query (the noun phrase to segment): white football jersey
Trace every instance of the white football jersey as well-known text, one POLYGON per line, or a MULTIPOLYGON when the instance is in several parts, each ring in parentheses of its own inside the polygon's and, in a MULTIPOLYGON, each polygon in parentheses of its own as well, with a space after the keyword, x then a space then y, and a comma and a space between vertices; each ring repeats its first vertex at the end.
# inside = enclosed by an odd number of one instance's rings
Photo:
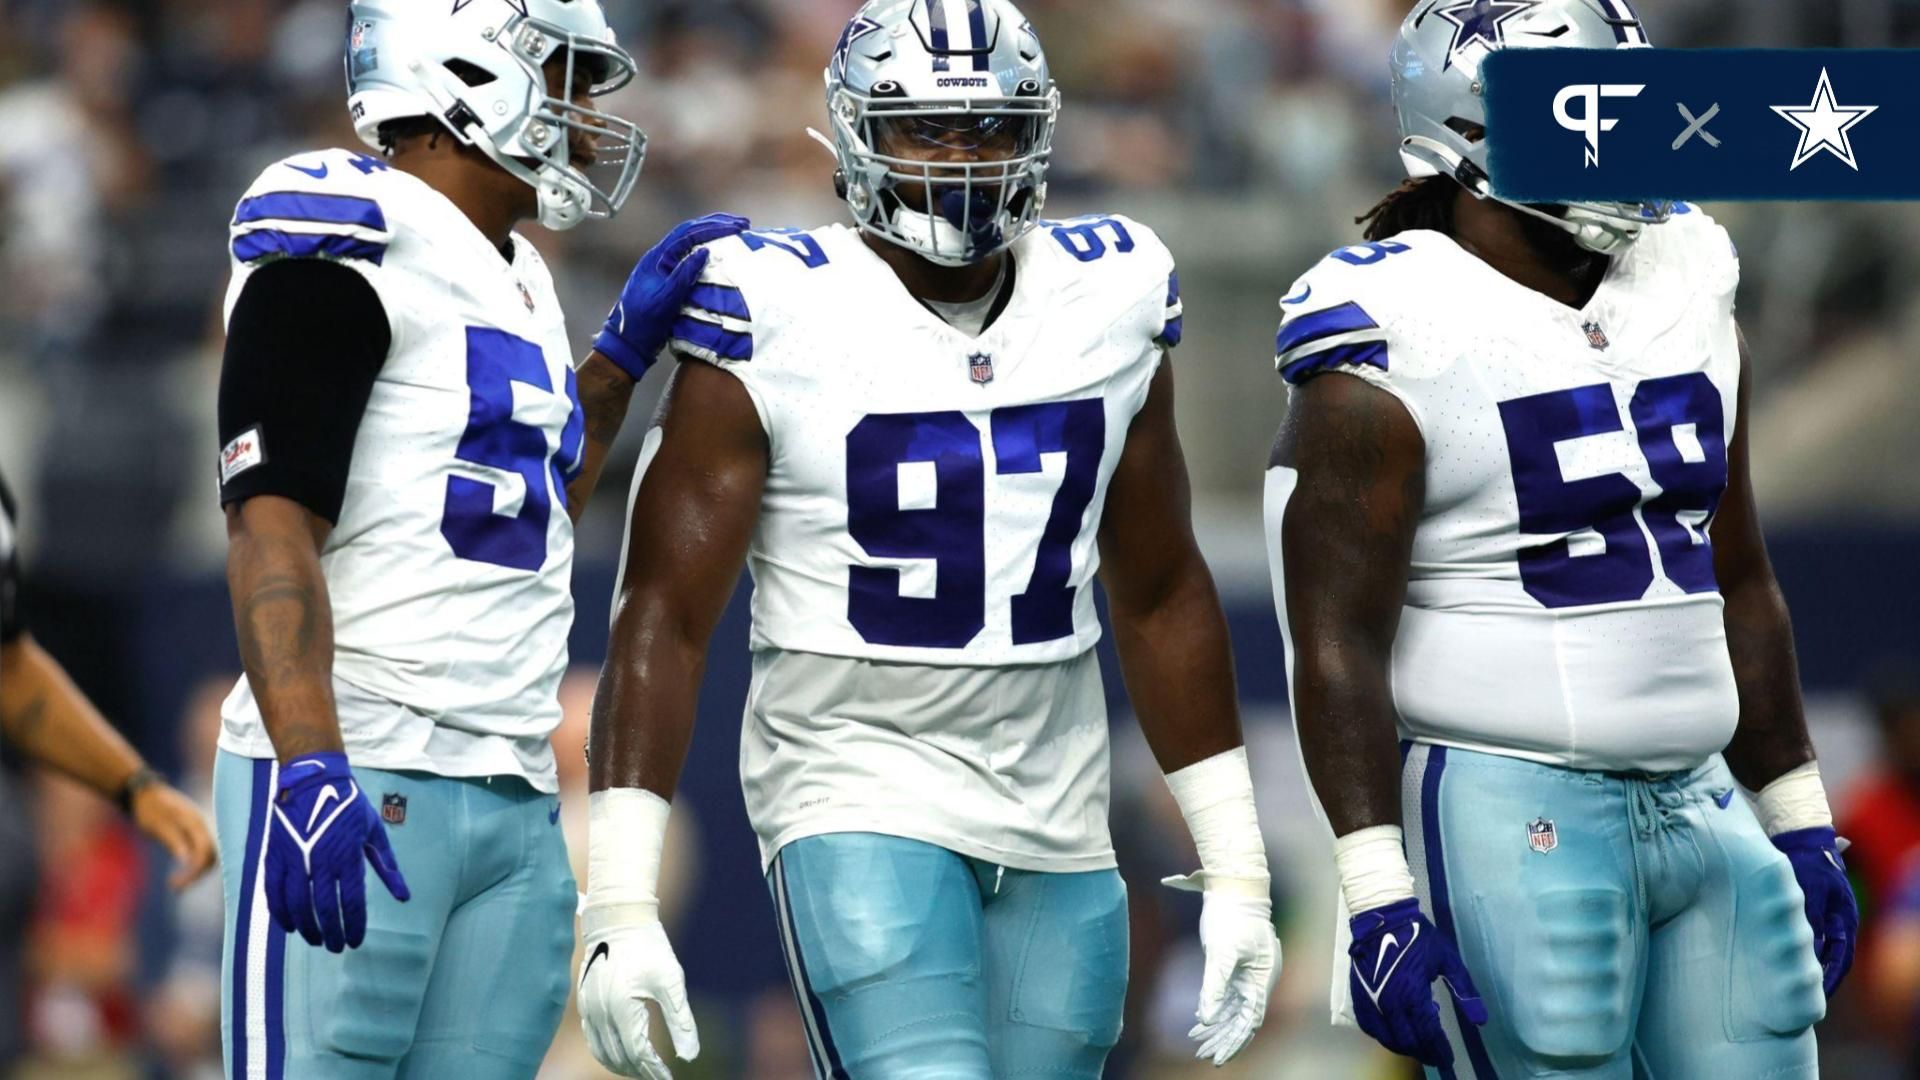
POLYGON ((1011 248, 1014 279, 1004 309, 976 338, 957 331, 917 301, 856 230, 839 225, 806 232, 753 232, 719 242, 674 334, 673 348, 728 370, 747 388, 770 442, 770 465, 748 563, 754 579, 752 645, 758 654, 741 755, 749 808, 767 856, 802 834, 878 827, 1007 864, 1044 869, 1113 865, 1106 827, 1106 719, 1092 648, 1100 634, 1092 596, 1105 491, 1164 351, 1180 338, 1180 308, 1172 258, 1149 228, 1121 217, 1043 223, 1011 248), (768 654, 812 654, 823 662, 779 662, 768 654))
MULTIPOLYGON (((252 270, 276 257, 322 257, 352 268, 373 284, 390 322, 391 345, 358 431, 341 515, 321 554, 334 620, 336 697, 348 754, 356 764, 453 776, 522 775, 542 791, 557 790, 549 738, 560 717, 556 691, 567 661, 573 533, 564 487, 581 465, 584 430, 564 321, 545 262, 524 238, 513 236, 510 263, 448 199, 422 181, 361 152, 330 150, 296 156, 269 167, 239 202, 231 230, 233 274, 227 297, 229 316, 252 270)), ((225 703, 222 747, 249 756, 271 756, 272 748, 244 678, 225 703)), ((230 470, 275 453, 274 431, 259 430, 252 444, 228 447, 222 466, 230 470)))
MULTIPOLYGON (((1441 233, 1421 231, 1336 251, 1296 283, 1283 303, 1277 363, 1290 384, 1329 370, 1354 374, 1392 393, 1405 405, 1424 437, 1426 490, 1392 662, 1393 693, 1405 738, 1583 769, 1666 771, 1695 767, 1730 739, 1739 712, 1712 559, 1709 526, 1727 481, 1727 447, 1734 431, 1740 366, 1732 308, 1739 267, 1727 234, 1699 209, 1683 205, 1671 221, 1651 228, 1614 263, 1590 302, 1578 311, 1515 283, 1441 233)), ((1287 623, 1281 524, 1296 477, 1290 468, 1274 468, 1267 482, 1267 531, 1282 628, 1287 623)))

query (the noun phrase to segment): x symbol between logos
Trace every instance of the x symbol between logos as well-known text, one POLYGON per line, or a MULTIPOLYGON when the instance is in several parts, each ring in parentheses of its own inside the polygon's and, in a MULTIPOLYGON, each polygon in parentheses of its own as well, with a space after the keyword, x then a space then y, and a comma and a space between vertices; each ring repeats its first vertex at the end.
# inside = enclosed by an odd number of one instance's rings
POLYGON ((1720 104, 1714 103, 1697 119, 1683 103, 1676 103, 1677 110, 1689 124, 1672 143, 1672 149, 1677 150, 1691 138, 1697 135, 1711 147, 1717 149, 1720 145, 1720 140, 1706 130, 1704 125, 1720 112, 1720 104))

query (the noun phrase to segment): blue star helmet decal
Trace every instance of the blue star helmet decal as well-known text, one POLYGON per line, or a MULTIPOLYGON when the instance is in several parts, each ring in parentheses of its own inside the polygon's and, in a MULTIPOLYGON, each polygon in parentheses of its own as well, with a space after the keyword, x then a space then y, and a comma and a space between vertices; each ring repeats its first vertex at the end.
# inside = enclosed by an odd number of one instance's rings
POLYGON ((835 75, 844 75, 848 53, 853 43, 873 32, 882 29, 881 24, 864 16, 857 16, 847 24, 835 48, 830 66, 835 75))
POLYGON ((1455 58, 1465 49, 1477 43, 1490 50, 1505 45, 1503 25, 1506 21, 1536 6, 1539 0, 1463 0, 1435 10, 1433 14, 1455 24, 1456 29, 1443 69, 1451 67, 1455 58))
MULTIPOLYGON (((504 0, 524 17, 529 15, 525 0, 504 0)), ((456 14, 475 1, 473 0, 453 0, 452 13, 456 14)))

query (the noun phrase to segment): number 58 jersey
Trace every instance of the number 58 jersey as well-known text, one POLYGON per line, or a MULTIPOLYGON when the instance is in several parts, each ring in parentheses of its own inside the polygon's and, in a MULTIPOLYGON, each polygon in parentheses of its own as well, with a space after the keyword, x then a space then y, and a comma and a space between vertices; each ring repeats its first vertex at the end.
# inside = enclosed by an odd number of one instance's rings
MULTIPOLYGON (((1393 693, 1405 737, 1582 769, 1666 771, 1691 768, 1726 745, 1738 719, 1709 530, 1727 480, 1727 448, 1735 425, 1740 366, 1732 307, 1739 266, 1726 233, 1698 209, 1683 205, 1670 221, 1650 228, 1612 264, 1589 304, 1577 310, 1517 284, 1439 232, 1419 231, 1334 252, 1298 282, 1283 301, 1277 364, 1292 385, 1332 370, 1357 376, 1396 395, 1421 430, 1425 448, 1425 498, 1414 537, 1407 590, 1392 659, 1393 693)), ((1294 476, 1278 467, 1268 477, 1267 525, 1281 623, 1287 625, 1281 525, 1294 476)))
POLYGON ((769 439, 770 467, 749 562, 754 578, 752 646, 919 664, 989 666, 1054 662, 1086 653, 1100 634, 1089 585, 1099 565, 1096 538, 1104 496, 1133 417, 1143 404, 1163 346, 1179 340, 1179 305, 1170 254, 1144 225, 1111 216, 1040 225, 1012 248, 1012 288, 1003 310, 976 338, 956 330, 913 298, 890 267, 849 227, 749 233, 712 244, 709 265, 674 333, 674 349, 720 365, 745 385, 769 439))
MULTIPOLYGON (((543 791, 557 789, 549 737, 560 718, 556 689, 566 666, 573 537, 564 488, 581 461, 584 430, 563 318, 545 262, 525 239, 513 236, 510 261, 444 196, 420 180, 365 154, 328 149, 270 165, 238 204, 231 229, 233 273, 226 304, 230 313, 253 271, 275 258, 326 258, 357 271, 374 287, 389 322, 390 346, 357 431, 341 514, 320 555, 335 624, 334 678, 339 720, 355 764, 452 776, 521 775, 543 791)), ((256 701, 243 678, 223 708, 223 748, 249 756, 272 756, 256 701)), ((276 431, 259 429, 222 455, 228 472, 277 453, 276 431)))

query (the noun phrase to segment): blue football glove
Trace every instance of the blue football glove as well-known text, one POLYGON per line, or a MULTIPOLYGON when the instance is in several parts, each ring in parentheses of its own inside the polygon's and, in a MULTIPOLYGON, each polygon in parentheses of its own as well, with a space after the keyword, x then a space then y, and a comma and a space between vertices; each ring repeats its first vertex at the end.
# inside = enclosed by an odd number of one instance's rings
POLYGON ((639 259, 593 347, 636 381, 643 377, 670 336, 671 327, 708 261, 709 253, 699 246, 745 231, 751 223, 745 218, 724 214, 714 214, 679 224, 639 259))
POLYGON ((1832 827, 1815 827, 1785 832, 1771 838, 1774 845, 1786 855, 1805 898, 1805 910, 1814 935, 1816 956, 1822 968, 1825 993, 1830 997, 1852 967, 1859 921, 1858 907, 1840 855, 1841 843, 1832 827))
POLYGON ((363 943, 367 920, 364 857, 396 900, 407 901, 411 894, 398 867, 384 824, 353 778, 345 753, 327 752, 300 756, 282 766, 265 857, 266 895, 269 914, 285 932, 298 931, 307 942, 337 953, 363 943))
POLYGON ((1391 1051, 1443 1070, 1453 1065, 1454 1053, 1445 1033, 1431 986, 1436 978, 1444 981, 1468 1022, 1483 1025, 1489 1016, 1454 943, 1437 929, 1421 911, 1416 899, 1407 899, 1353 916, 1350 981, 1355 1016, 1361 1029, 1391 1051))

